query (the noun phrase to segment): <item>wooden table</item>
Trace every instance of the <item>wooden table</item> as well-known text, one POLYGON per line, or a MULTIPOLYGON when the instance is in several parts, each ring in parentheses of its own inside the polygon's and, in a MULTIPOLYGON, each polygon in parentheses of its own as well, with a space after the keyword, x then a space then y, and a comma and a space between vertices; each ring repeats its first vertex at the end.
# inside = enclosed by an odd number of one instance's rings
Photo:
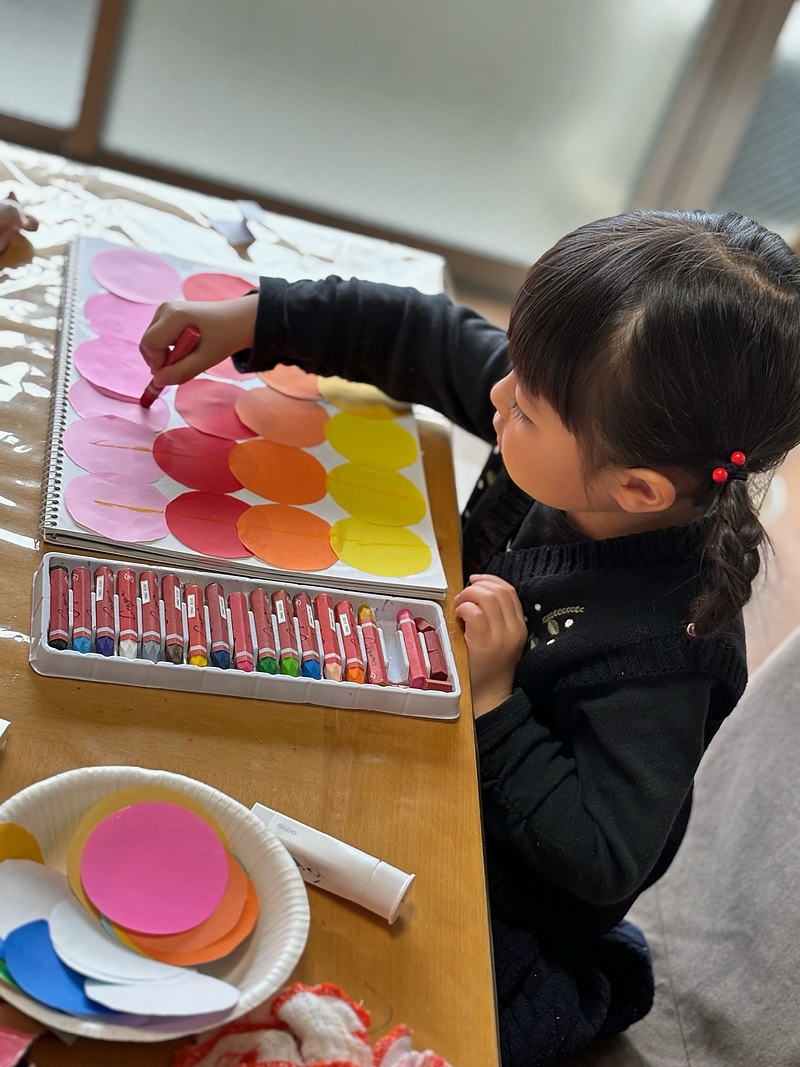
MULTIPOLYGON (((47 546, 38 540, 37 525, 43 452, 64 243, 77 232, 125 234, 142 247, 188 255, 193 230, 205 249, 216 241, 218 255, 236 255, 207 221, 233 212, 230 204, 116 174, 85 170, 72 163, 0 143, 0 198, 12 188, 41 219, 41 230, 0 257, 0 572, 2 576, 0 669, 4 693, 0 715, 12 723, 0 766, 0 801, 35 781, 78 766, 123 764, 166 769, 201 779, 249 806, 259 800, 417 875, 402 917, 393 926, 357 906, 310 887, 311 925, 307 948, 291 979, 309 983, 334 982, 371 1011, 373 1041, 399 1021, 412 1027, 415 1048, 433 1048, 457 1067, 491 1067, 498 1062, 474 741, 465 651, 450 600, 445 611, 465 696, 458 722, 435 722, 381 714, 70 681, 36 675, 27 663, 31 618, 31 576, 47 546)), ((439 422, 421 420, 420 429, 434 521, 451 591, 460 588, 458 519, 448 429, 439 422)), ((360 256, 361 274, 431 289, 441 285, 441 262, 431 256, 339 234, 343 250, 342 274, 360 256)), ((112 1045, 83 1039, 70 1048, 49 1033, 38 1039, 31 1056, 37 1065, 167 1065, 176 1041, 155 1045, 112 1045)), ((278 247, 295 247, 307 277, 315 227, 302 229, 303 249, 288 219, 278 247)), ((251 264, 260 270, 276 245, 270 236, 263 249, 250 247, 251 264)), ((330 258, 336 232, 319 230, 320 243, 330 258)), ((320 261, 320 274, 339 270, 334 250, 333 263, 320 261)), ((282 234, 280 218, 270 218, 272 231, 282 234)))

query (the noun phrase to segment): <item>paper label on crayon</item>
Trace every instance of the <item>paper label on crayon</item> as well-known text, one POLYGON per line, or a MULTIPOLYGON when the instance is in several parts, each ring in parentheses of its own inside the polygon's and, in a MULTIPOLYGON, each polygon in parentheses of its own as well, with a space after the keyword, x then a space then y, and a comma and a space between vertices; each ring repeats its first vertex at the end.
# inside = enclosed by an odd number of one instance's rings
POLYGON ((315 621, 312 608, 309 602, 306 606, 305 604, 308 621, 309 627, 313 630, 315 626, 315 621))
POLYGON ((331 631, 335 632, 335 628, 336 624, 333 608, 328 609, 329 614, 329 618, 331 631))
POLYGON ((339 616, 339 620, 343 635, 346 637, 351 637, 351 630, 348 618, 346 614, 342 613, 339 616))
POLYGON ((96 598, 99 602, 104 599, 105 589, 105 576, 101 574, 96 576, 96 598))
POLYGON ((186 601, 188 618, 193 619, 195 618, 197 614, 196 595, 192 593, 187 595, 186 601))
POLYGON ((150 593, 149 586, 146 582, 142 581, 140 584, 140 597, 143 605, 146 605, 150 603, 150 593))
POLYGON ((180 611, 181 607, 181 595, 180 588, 177 584, 174 588, 174 604, 176 611, 180 611))
POLYGON ((282 599, 276 597, 275 604, 276 616, 279 624, 286 624, 286 616, 285 605, 282 599))
POLYGON ((218 594, 219 607, 220 615, 224 618, 226 614, 226 607, 224 597, 222 594, 218 594))

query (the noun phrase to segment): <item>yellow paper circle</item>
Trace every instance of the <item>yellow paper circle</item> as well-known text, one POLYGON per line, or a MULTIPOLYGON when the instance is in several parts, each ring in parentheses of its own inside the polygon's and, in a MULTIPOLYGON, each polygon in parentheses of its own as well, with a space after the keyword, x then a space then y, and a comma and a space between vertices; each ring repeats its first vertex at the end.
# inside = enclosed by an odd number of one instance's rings
POLYGON ((32 833, 23 827, 13 823, 2 823, 0 827, 0 861, 11 859, 24 859, 43 864, 44 859, 38 842, 32 833))
POLYGON ((380 525, 397 526, 411 526, 419 522, 426 515, 426 505, 422 493, 409 479, 395 471, 377 471, 355 464, 349 463, 338 466, 327 474, 327 491, 336 503, 352 516, 380 525))
POLYGON ((335 450, 352 462, 367 468, 381 470, 395 470, 408 466, 417 458, 418 451, 415 439, 407 430, 393 421, 386 422, 364 419, 344 412, 332 417, 325 425, 326 438, 335 450))
POLYGON ((357 518, 349 518, 336 521, 331 530, 330 541, 334 551, 341 561, 363 572, 384 577, 404 577, 422 572, 430 566, 432 558, 431 550, 419 536, 406 528, 377 525, 357 518))
POLYGON ((318 378, 317 385, 320 396, 329 403, 343 411, 368 419, 379 420, 393 419, 410 411, 410 405, 393 400, 373 385, 362 383, 354 383, 337 376, 318 378))

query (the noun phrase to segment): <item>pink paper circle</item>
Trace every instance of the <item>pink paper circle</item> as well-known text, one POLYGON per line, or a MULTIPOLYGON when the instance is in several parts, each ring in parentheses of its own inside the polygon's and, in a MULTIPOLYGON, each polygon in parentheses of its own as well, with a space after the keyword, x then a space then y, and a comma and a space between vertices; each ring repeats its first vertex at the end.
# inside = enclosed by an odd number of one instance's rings
POLYGON ((242 514, 248 510, 250 505, 235 497, 225 495, 200 492, 187 492, 170 501, 166 508, 166 521, 170 532, 183 544, 201 555, 226 559, 247 558, 252 554, 243 544, 237 532, 237 523, 242 514))
POLYGON ((153 455, 155 437, 152 431, 127 420, 113 415, 105 415, 73 422, 67 427, 63 436, 63 447, 69 457, 86 471, 96 474, 125 474, 134 479, 145 482, 154 482, 162 478, 162 472, 153 455))
POLYGON ((304 448, 316 446, 326 441, 324 428, 330 417, 328 411, 320 404, 305 400, 297 400, 268 387, 260 387, 240 391, 236 404, 236 412, 241 421, 257 435, 275 443, 304 448))
POLYGON ((152 373, 145 362, 136 344, 117 338, 97 338, 82 343, 75 349, 74 364, 79 373, 99 391, 110 397, 136 404, 152 378, 152 373))
POLYGON ((200 432, 190 427, 180 427, 168 431, 157 438, 154 447, 154 458, 160 469, 176 481, 193 489, 215 494, 234 492, 243 487, 229 467, 229 455, 236 446, 236 442, 200 432))
POLYGON ((220 363, 208 369, 205 373, 212 377, 229 380, 240 381, 251 379, 256 377, 255 372, 240 373, 236 368, 233 362, 232 358, 227 358, 220 363))
POLYGON ((113 337, 128 340, 138 344, 144 332, 150 324, 158 305, 137 303, 106 292, 93 294, 87 298, 84 307, 85 318, 94 332, 103 337, 113 337))
POLYGON ((195 301, 217 301, 238 298, 258 289, 258 284, 236 276, 221 273, 205 272, 191 275, 184 279, 183 286, 183 292, 186 300, 195 301))
POLYGON ((181 933, 205 921, 221 903, 227 884, 229 867, 225 848, 212 828, 196 813, 179 805, 162 802, 143 802, 122 808, 103 819, 87 838, 81 854, 80 875, 84 890, 95 907, 111 921, 136 932, 161 935, 181 933))
POLYGON ((178 386, 175 399, 175 408, 186 422, 195 429, 207 434, 232 440, 240 440, 255 436, 240 420, 235 411, 236 402, 241 394, 241 389, 231 384, 207 379, 194 379, 178 386))
POLYGON ((68 398, 72 407, 81 418, 90 418, 103 415, 114 415, 156 432, 163 430, 169 422, 170 413, 168 405, 161 399, 155 400, 150 408, 144 408, 140 404, 116 399, 100 392, 85 379, 81 377, 71 385, 68 392, 68 398))
POLYGON ((90 267, 92 275, 99 284, 119 297, 136 302, 157 305, 165 301, 179 298, 182 294, 180 276, 173 267, 157 255, 134 248, 120 248, 101 251, 93 257, 90 267))
POLYGON ((168 529, 164 514, 168 501, 167 497, 152 485, 142 482, 136 482, 124 475, 113 474, 104 477, 91 474, 72 480, 67 484, 64 497, 67 510, 77 523, 112 540, 127 542, 147 542, 157 540, 167 535, 168 529))

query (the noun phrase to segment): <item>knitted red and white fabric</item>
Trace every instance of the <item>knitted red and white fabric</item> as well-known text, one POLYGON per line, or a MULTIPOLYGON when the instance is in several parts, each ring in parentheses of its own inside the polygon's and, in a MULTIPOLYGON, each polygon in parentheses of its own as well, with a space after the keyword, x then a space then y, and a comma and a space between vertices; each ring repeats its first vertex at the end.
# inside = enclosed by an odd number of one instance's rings
POLYGON ((196 1038, 195 1043, 178 1049, 173 1058, 173 1067, 451 1067, 442 1057, 431 1051, 413 1051, 410 1028, 403 1024, 397 1025, 375 1045, 371 1045, 367 1033, 371 1020, 367 1010, 349 998, 339 987, 328 983, 312 986, 297 983, 274 998, 272 1002, 225 1026, 206 1038, 196 1038))

